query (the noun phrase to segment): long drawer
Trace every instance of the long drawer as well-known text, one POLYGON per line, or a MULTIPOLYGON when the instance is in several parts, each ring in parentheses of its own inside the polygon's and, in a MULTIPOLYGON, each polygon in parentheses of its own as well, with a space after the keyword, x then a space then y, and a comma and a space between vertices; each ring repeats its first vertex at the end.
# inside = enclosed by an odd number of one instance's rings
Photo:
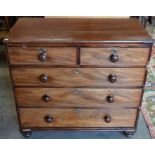
POLYGON ((76 65, 77 62, 76 57, 76 48, 66 47, 62 47, 64 48, 59 47, 55 48, 51 47, 42 48, 38 47, 9 47, 8 50, 10 63, 14 65, 24 64, 25 65, 76 65))
POLYGON ((43 86, 64 87, 114 87, 126 87, 130 86, 134 87, 139 86, 144 86, 145 68, 92 68, 37 68, 31 67, 33 68, 27 67, 15 67, 13 68, 12 69, 12 74, 14 85, 19 86, 43 86))
POLYGON ((80 56, 81 60, 81 65, 99 65, 115 67, 122 66, 122 67, 129 66, 146 66, 149 56, 149 48, 111 48, 81 48, 81 52, 80 56))
POLYGON ((141 99, 142 90, 140 89, 102 89, 76 88, 15 88, 16 100, 18 107, 92 107, 100 108, 111 107, 111 108, 118 107, 138 107, 140 103, 141 99))
POLYGON ((40 109, 35 108, 29 109, 31 108, 22 108, 18 109, 20 117, 20 120, 22 128, 31 128, 36 127, 34 128, 41 127, 45 128, 48 127, 98 127, 134 127, 136 118, 137 110, 135 109, 52 109, 38 108, 40 109))

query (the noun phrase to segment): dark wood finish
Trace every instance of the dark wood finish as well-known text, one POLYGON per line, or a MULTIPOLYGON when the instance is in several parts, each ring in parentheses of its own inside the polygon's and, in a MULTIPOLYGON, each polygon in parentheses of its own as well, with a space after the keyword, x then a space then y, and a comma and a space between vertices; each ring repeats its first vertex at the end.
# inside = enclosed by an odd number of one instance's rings
POLYGON ((51 99, 51 97, 45 94, 45 95, 42 96, 42 100, 45 102, 49 102, 51 99))
POLYGON ((135 132, 134 130, 128 130, 123 132, 125 136, 129 137, 129 138, 133 137, 133 136, 135 132))
POLYGON ((119 52, 117 50, 113 50, 111 55, 109 56, 109 60, 114 63, 117 62, 118 62, 119 58, 118 54, 115 52, 119 52))
POLYGON ((140 89, 101 89, 75 88, 25 88, 15 88, 16 97, 17 105, 20 107, 88 107, 92 108, 94 107, 98 108, 111 107, 138 107, 140 103, 141 96, 142 90, 140 89), (113 95, 114 99, 113 103, 109 103, 107 100, 107 96, 110 96, 108 95, 113 95), (42 100, 43 96, 45 96, 45 95, 52 99, 48 100, 48 102, 42 100))
POLYGON ((146 66, 147 62, 148 62, 149 52, 149 48, 114 48, 110 47, 112 48, 81 48, 81 65, 99 65, 115 67, 122 66, 122 67, 127 66, 146 66), (114 55, 114 49, 115 51, 115 59, 118 58, 116 62, 112 62, 111 60, 114 55))
POLYGON ((38 59, 42 62, 48 61, 47 60, 47 50, 42 48, 41 47, 40 52, 38 56, 38 59))
POLYGON ((13 85, 17 111, 19 120, 20 130, 26 132, 38 129, 67 130, 103 130, 126 131, 126 134, 134 130, 135 133, 142 99, 142 93, 145 81, 146 73, 146 66, 150 58, 153 41, 135 19, 62 19, 58 19, 20 19, 11 31, 8 37, 4 41, 7 45, 10 69, 13 85))
POLYGON ((24 67, 20 68, 18 67, 14 67, 16 68, 12 68, 12 72, 14 84, 17 86, 43 86, 64 87, 126 87, 130 86, 134 87, 139 86, 143 86, 144 82, 145 68, 131 68, 133 69, 127 68, 51 68, 32 68, 24 67), (116 77, 117 75, 117 81, 113 83, 109 82, 109 74, 110 76, 112 72, 116 77), (42 80, 41 82, 40 76, 41 76, 46 79, 48 80, 45 82, 42 80))
POLYGON ((45 48, 39 47, 12 47, 8 48, 8 50, 9 55, 10 63, 16 65, 24 64, 41 65, 76 65, 76 48, 57 48, 43 47, 45 48))
MULTIPOLYGON (((116 42, 112 41, 114 42, 97 43, 93 42, 81 43, 54 43, 48 44, 50 43, 41 43, 42 47, 82 47, 80 48, 85 47, 90 47, 97 48, 95 47, 100 48, 98 47, 103 48, 116 47, 116 48, 120 47, 125 48, 145 48, 150 47, 148 48, 152 47, 153 43, 154 43, 153 40, 148 41, 150 42, 126 42, 124 41, 120 42, 116 42)), ((30 47, 40 47, 40 44, 35 43, 31 44, 27 43, 20 44, 22 43, 7 43, 8 41, 8 39, 6 38, 2 40, 4 41, 3 42, 7 44, 7 48, 8 47, 23 47, 23 45, 27 47, 27 46, 30 47)))
POLYGON ((106 123, 110 123, 111 121, 112 120, 110 115, 106 115, 105 114, 104 119, 106 123))
POLYGON ((21 131, 23 136, 26 138, 28 138, 32 135, 32 131, 29 129, 25 129, 27 130, 23 130, 21 131))
POLYGON ((109 74, 108 78, 109 82, 114 83, 117 81, 117 75, 115 74, 109 74))
POLYGON ((115 100, 114 96, 110 94, 110 95, 107 96, 106 99, 108 103, 113 103, 115 100))
MULTIPOLYGON (((39 78, 40 81, 44 83, 47 82, 48 82, 49 79, 48 74, 41 74, 39 78)), ((31 79, 30 78, 30 80, 31 80, 31 79)))
POLYGON ((33 109, 27 108, 20 108, 19 110, 21 119, 21 123, 23 128, 40 127, 134 127, 136 116, 137 110, 135 109, 47 109, 43 109, 31 108, 33 109), (52 116, 53 120, 51 123, 45 121, 45 117, 49 115, 52 116), (106 123, 108 120, 105 121, 105 116, 107 116, 108 115, 112 116, 111 117, 111 122, 106 123))
POLYGON ((41 43, 85 43, 94 42, 98 43, 117 42, 140 42, 138 43, 145 42, 149 42, 153 43, 149 36, 144 30, 142 26, 138 23, 136 19, 97 19, 93 18, 83 19, 75 19, 73 18, 69 19, 55 18, 51 20, 52 19, 44 19, 32 18, 34 19, 27 18, 23 19, 23 18, 18 20, 15 25, 12 29, 8 38, 7 44, 8 43, 27 43, 31 44, 34 43, 40 44, 41 43))
POLYGON ((44 116, 46 117, 44 118, 47 123, 52 123, 53 121, 53 117, 50 115, 46 115, 48 116, 44 116))

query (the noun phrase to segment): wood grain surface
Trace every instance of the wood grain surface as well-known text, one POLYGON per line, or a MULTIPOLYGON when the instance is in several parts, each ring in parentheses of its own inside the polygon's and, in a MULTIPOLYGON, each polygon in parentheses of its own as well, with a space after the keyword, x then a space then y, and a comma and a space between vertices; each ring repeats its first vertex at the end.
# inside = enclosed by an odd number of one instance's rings
POLYGON ((64 87, 111 87, 115 88, 116 87, 126 87, 130 86, 134 87, 139 86, 144 86, 145 68, 93 68, 45 68, 25 67, 13 67, 12 70, 12 74, 14 85, 19 86, 43 86, 64 87), (115 74, 117 77, 117 81, 114 83, 109 82, 108 77, 111 74, 115 74), (49 75, 48 76, 48 80, 47 82, 43 82, 40 80, 40 76, 45 74, 49 75))
POLYGON ((41 127, 134 127, 136 116, 137 110, 135 109, 54 109, 38 108, 40 109, 35 108, 29 109, 31 108, 19 108, 20 120, 22 128, 41 127), (106 123, 104 119, 105 115, 110 115, 111 117, 111 121, 110 123, 106 123), (51 123, 47 123, 45 120, 46 115, 47 116, 52 116, 53 120, 51 123))
MULTIPOLYGON (((150 55, 153 41, 141 25, 134 19, 103 19, 87 18, 83 19, 77 18, 56 18, 52 19, 30 18, 20 18, 11 30, 8 36, 4 41, 7 44, 10 72, 14 89, 14 93, 16 104, 16 108, 19 120, 20 129, 83 129, 88 129, 119 130, 124 131, 129 129, 136 129, 141 103, 141 99, 145 82, 146 68, 150 55), (118 58, 118 62, 111 62, 110 57, 113 52, 118 58), (111 104, 107 98, 110 95, 110 100, 114 100, 111 104), (112 73, 114 75, 109 82, 109 77, 112 73), (112 51, 113 48, 116 52, 112 51), (116 78, 117 80, 112 83, 116 78)), ((116 61, 117 57, 113 57, 116 61)))
POLYGON ((99 108, 103 108, 107 107, 111 108, 130 107, 138 107, 140 103, 142 90, 140 89, 103 89, 75 88, 15 88, 16 100, 18 107, 64 107, 80 107, 99 108), (112 103, 108 103, 106 98, 111 94, 114 98, 114 102, 112 103), (41 98, 45 95, 47 95, 51 99, 47 102, 45 101, 41 98))
POLYGON ((136 19, 102 19, 88 18, 82 19, 72 18, 68 19, 64 18, 45 19, 41 18, 22 18, 20 19, 19 19, 11 30, 8 37, 6 41, 8 43, 15 43, 13 44, 22 43, 27 43, 31 44, 34 43, 40 44, 47 43, 51 44, 52 43, 88 43, 97 42, 95 43, 120 42, 124 42, 124 43, 128 42, 151 43, 153 42, 151 38, 144 29, 139 23, 136 19))
POLYGON ((16 65, 26 64, 27 65, 37 65, 35 64, 44 65, 73 65, 75 66, 77 62, 76 53, 76 48, 67 48, 67 47, 62 48, 56 47, 58 48, 46 47, 9 47, 8 50, 10 63, 16 65), (46 51, 47 56, 47 60, 43 62, 39 60, 39 56, 42 48, 46 50, 47 52, 46 51))
POLYGON ((110 47, 112 48, 81 48, 81 55, 80 53, 81 59, 81 65, 97 65, 110 66, 114 67, 123 66, 121 67, 128 66, 137 66, 135 65, 142 66, 146 66, 147 62, 148 62, 149 54, 149 48, 114 48, 110 47), (114 63, 110 61, 110 56, 112 55, 113 51, 113 50, 117 50, 116 55, 117 53, 118 58, 119 58, 117 62, 114 63))

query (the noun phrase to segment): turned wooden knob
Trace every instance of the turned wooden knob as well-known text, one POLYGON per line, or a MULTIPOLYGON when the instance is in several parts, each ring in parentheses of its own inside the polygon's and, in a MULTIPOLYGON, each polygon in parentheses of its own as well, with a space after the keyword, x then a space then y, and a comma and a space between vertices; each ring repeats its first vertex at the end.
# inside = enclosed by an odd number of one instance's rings
POLYGON ((108 103, 113 103, 114 101, 114 97, 112 95, 108 95, 106 98, 106 99, 108 103))
POLYGON ((118 61, 119 59, 119 58, 116 52, 113 52, 110 56, 110 61, 114 63, 118 61))
POLYGON ((106 115, 105 114, 104 119, 106 123, 110 123, 111 121, 111 116, 110 115, 106 115))
POLYGON ((111 83, 113 83, 117 81, 117 79, 116 75, 112 74, 110 74, 108 78, 111 83))
POLYGON ((40 77, 40 81, 43 82, 47 82, 48 80, 48 74, 42 74, 40 77))
POLYGON ((44 118, 47 123, 49 123, 53 122, 53 117, 50 115, 46 115, 48 116, 44 116, 46 117, 44 118))
POLYGON ((47 59, 47 51, 44 49, 40 49, 41 53, 38 55, 38 59, 43 62, 45 62, 47 59))
POLYGON ((43 95, 42 98, 43 101, 45 102, 49 102, 51 99, 51 97, 47 95, 43 95))

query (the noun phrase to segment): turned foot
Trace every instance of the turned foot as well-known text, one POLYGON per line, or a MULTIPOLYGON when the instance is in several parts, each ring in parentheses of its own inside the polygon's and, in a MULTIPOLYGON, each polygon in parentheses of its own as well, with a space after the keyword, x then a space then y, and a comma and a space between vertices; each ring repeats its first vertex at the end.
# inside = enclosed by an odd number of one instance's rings
POLYGON ((32 131, 29 129, 25 130, 23 130, 21 131, 23 136, 26 138, 28 138, 32 135, 32 131))
POLYGON ((133 130, 129 131, 125 131, 123 132, 125 136, 129 137, 129 138, 133 137, 133 136, 135 132, 136 131, 133 130))

